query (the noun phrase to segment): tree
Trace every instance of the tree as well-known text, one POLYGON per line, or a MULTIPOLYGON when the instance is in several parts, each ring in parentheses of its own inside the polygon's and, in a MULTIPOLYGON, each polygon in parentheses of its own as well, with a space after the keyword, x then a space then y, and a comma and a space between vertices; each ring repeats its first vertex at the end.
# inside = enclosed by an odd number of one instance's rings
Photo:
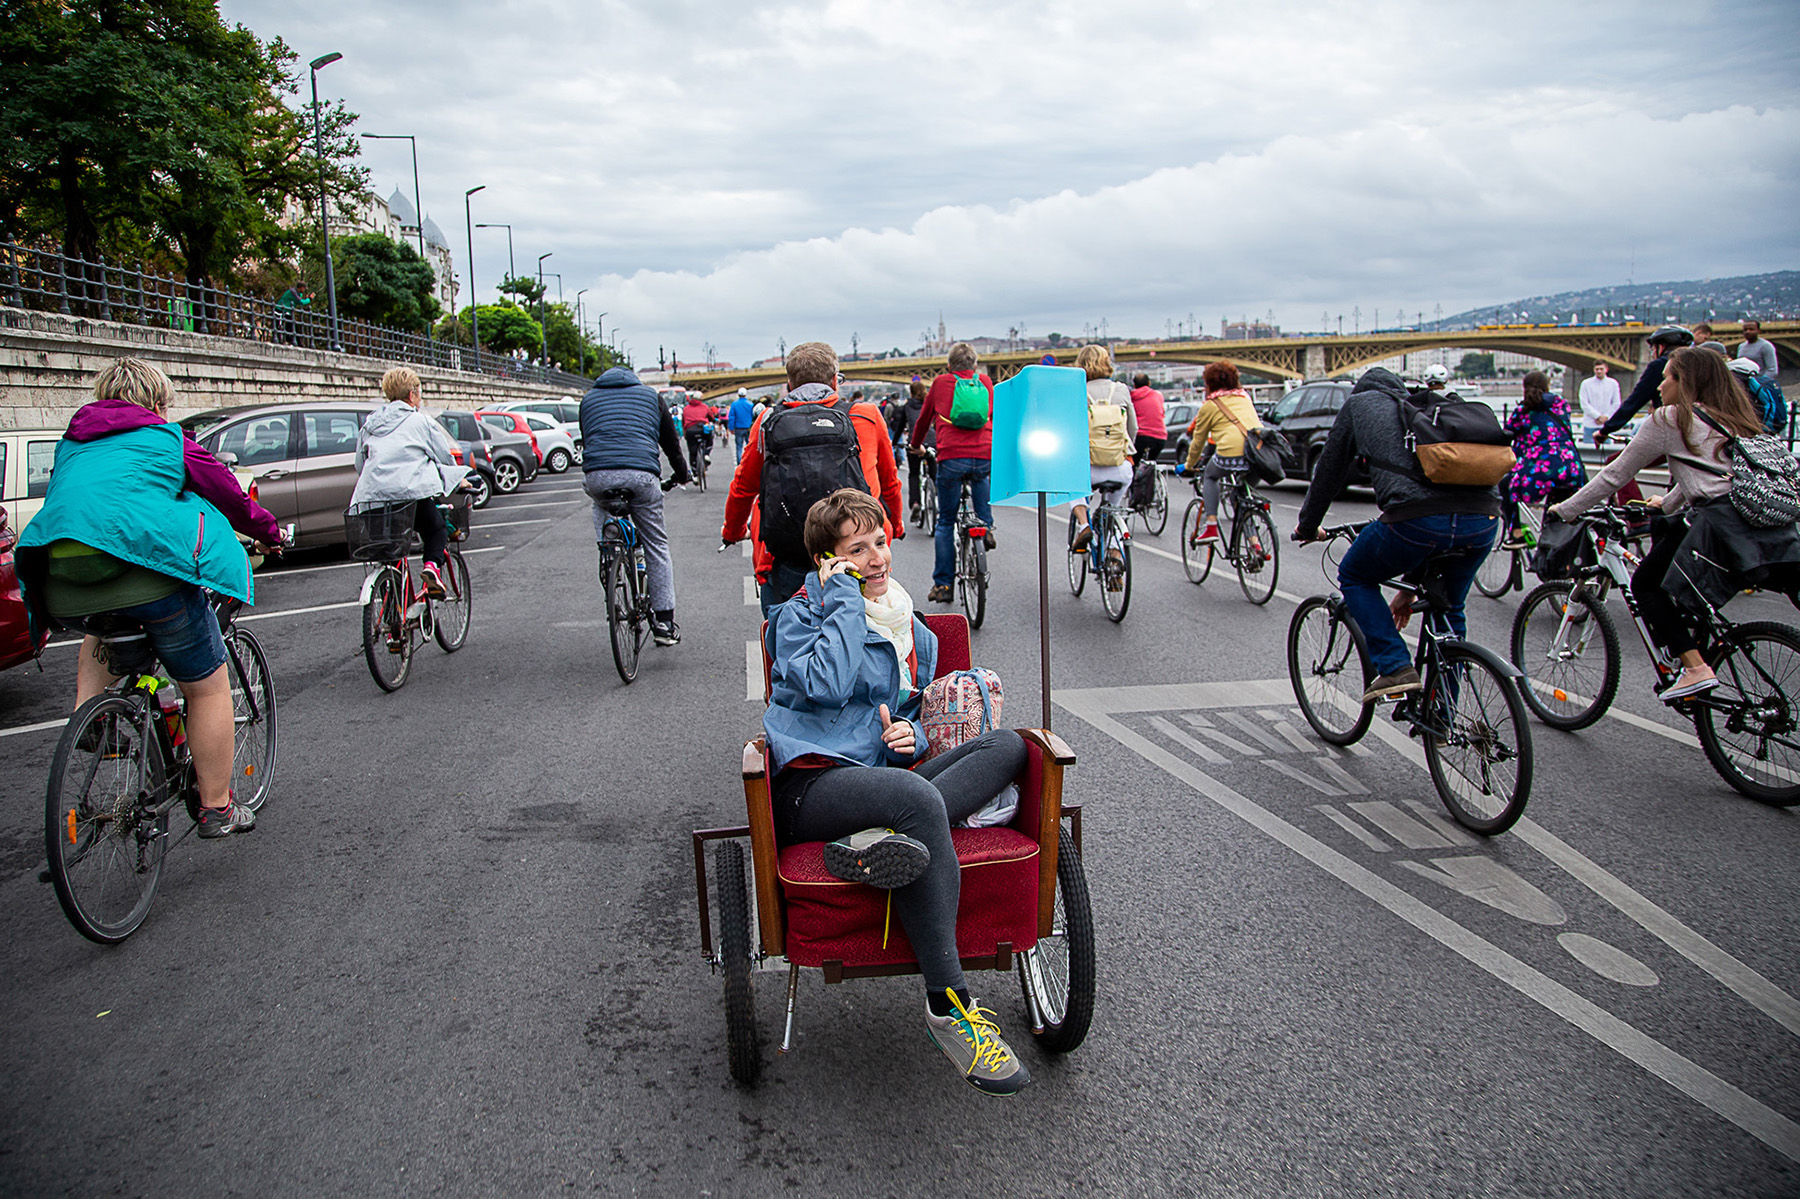
POLYGON ((1491 377, 1495 375, 1495 355, 1491 353, 1466 352, 1462 357, 1457 368, 1457 374, 1466 378, 1491 377))
MULTIPOLYGON (((482 348, 487 351, 505 353, 515 350, 537 351, 541 343, 541 325, 527 311, 510 303, 502 302, 494 305, 478 305, 475 310, 481 333, 482 348)), ((471 345, 469 309, 465 309, 439 322, 436 333, 439 339, 465 346, 471 345)))
POLYGON ((1063 335, 1057 332, 1053 332, 1048 335, 1047 340, 1052 347, 1059 346, 1063 339, 1063 335))
POLYGON ((503 295, 517 295, 521 305, 528 308, 535 307, 546 291, 546 287, 533 278, 508 276, 498 286, 496 290, 503 295))
POLYGON ((439 315, 440 307, 435 295, 435 277, 431 268, 410 245, 395 242, 383 234, 369 233, 339 239, 333 242, 333 261, 339 310, 342 315, 410 330, 424 330, 439 315))

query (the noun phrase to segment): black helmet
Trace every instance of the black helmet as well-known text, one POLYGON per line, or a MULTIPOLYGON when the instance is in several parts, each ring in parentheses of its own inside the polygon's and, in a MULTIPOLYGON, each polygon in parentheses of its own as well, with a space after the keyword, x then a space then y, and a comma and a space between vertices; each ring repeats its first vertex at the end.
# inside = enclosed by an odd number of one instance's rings
POLYGON ((1673 347, 1686 347, 1694 344, 1694 337, 1688 329, 1677 325, 1665 325, 1648 336, 1647 340, 1650 345, 1661 345, 1673 347))

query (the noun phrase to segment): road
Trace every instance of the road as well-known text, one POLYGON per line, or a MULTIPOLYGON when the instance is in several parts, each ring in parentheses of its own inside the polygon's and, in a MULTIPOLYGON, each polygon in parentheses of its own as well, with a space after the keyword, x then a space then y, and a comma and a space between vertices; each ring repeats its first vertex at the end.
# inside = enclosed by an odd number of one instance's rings
MULTIPOLYGON (((477 591, 468 646, 454 657, 423 649, 403 691, 381 695, 360 660, 356 566, 314 555, 259 575, 255 620, 280 690, 281 754, 275 792, 252 835, 174 849, 151 918, 126 945, 106 950, 77 937, 40 881, 43 773, 73 684, 73 648, 0 676, 0 942, 7 983, 0 1001, 0 1189, 10 1193, 610 1193, 750 1195, 847 1189, 869 1194, 1767 1195, 1800 1193, 1800 889, 1793 887, 1800 815, 1747 802, 1716 779, 1687 731, 1648 695, 1648 667, 1629 642, 1617 715, 1578 735, 1535 728, 1538 785, 1517 831, 1480 843, 1446 823, 1410 744, 1383 719, 1355 752, 1329 753, 1301 730, 1281 654, 1293 600, 1324 588, 1318 550, 1284 545, 1278 598, 1252 609, 1228 575, 1189 585, 1169 534, 1140 538, 1134 604, 1119 627, 1065 587, 1060 550, 1051 563, 1055 727, 1077 751, 1068 796, 1081 801, 1099 937, 1099 996, 1091 1038, 1070 1058, 1049 1061, 1031 1044, 1014 980, 974 975, 1036 1077, 1015 1101, 990 1102, 957 1080, 922 1034, 917 980, 802 981, 796 1052, 766 1055, 762 1088, 741 1092, 726 1075, 719 982, 700 959, 687 830, 742 821, 738 747, 759 725, 745 654, 757 631, 745 555, 715 553, 723 493, 670 495, 684 644, 646 653, 638 683, 622 687, 607 659, 587 505, 567 475, 494 501, 470 545, 477 591)), ((1004 677, 1009 723, 1038 719, 1035 520, 1025 509, 1001 509, 990 617, 975 654, 1004 677)), ((1472 636, 1501 647, 1518 593, 1470 602, 1472 636)), ((898 546, 896 573, 917 598, 928 589, 930 543, 915 533, 898 546)), ((765 1042, 777 1040, 781 974, 757 976, 765 1042)), ((1274 493, 1284 532, 1300 493, 1274 493)))

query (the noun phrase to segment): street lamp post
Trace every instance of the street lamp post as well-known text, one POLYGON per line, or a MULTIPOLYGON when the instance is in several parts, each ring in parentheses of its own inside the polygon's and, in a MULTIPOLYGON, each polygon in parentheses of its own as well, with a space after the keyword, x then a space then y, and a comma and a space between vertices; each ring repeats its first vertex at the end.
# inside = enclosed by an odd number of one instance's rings
POLYGON ((326 171, 317 83, 317 74, 319 70, 341 59, 342 53, 333 52, 310 61, 310 69, 313 115, 315 130, 315 154, 319 161, 320 207, 321 230, 323 238, 329 314, 333 350, 342 351, 335 291, 335 281, 329 233, 328 200, 326 171))
POLYGON ((469 262, 469 279, 471 303, 472 338, 475 366, 476 371, 481 371, 477 301, 478 297, 475 279, 475 265, 473 257, 471 199, 473 194, 486 189, 484 184, 465 191, 465 217, 469 262))
POLYGON ((474 227, 483 228, 503 228, 507 231, 509 254, 509 279, 516 277, 516 268, 513 253, 512 225, 504 223, 478 223, 474 227))
MULTIPOLYGON (((556 278, 558 283, 559 307, 563 307, 563 293, 561 275, 557 272, 543 272, 543 279, 556 278)), ((543 323, 543 330, 547 340, 547 314, 543 323)), ((546 354, 546 366, 550 365, 546 354)), ((545 299, 547 300, 547 293, 545 299)))
MULTIPOLYGON (((376 140, 406 140, 410 143, 415 189, 415 228, 420 258, 429 268, 429 260, 426 251, 422 228, 423 222, 422 204, 419 185, 416 140, 415 135, 383 135, 364 132, 361 136, 365 139, 376 140)), ((434 335, 431 323, 427 321, 428 338, 434 335)))
POLYGON ((541 361, 544 366, 548 368, 547 339, 547 332, 545 326, 547 318, 547 308, 545 304, 544 270, 542 264, 545 259, 553 255, 552 251, 538 256, 537 265, 540 290, 540 325, 541 361))
POLYGON ((580 289, 577 293, 577 307, 576 322, 578 337, 578 348, 580 356, 580 370, 584 377, 586 373, 585 352, 585 327, 583 315, 582 297, 587 289, 580 289))

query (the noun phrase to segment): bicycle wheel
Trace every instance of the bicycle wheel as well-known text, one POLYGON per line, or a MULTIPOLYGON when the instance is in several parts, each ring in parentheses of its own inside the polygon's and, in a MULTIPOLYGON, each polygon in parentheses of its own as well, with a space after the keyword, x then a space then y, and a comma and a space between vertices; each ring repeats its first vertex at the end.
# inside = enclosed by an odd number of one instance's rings
POLYGON ((706 455, 703 450, 699 457, 698 466, 696 473, 697 490, 703 494, 706 490, 706 481, 708 461, 706 455))
POLYGON ((145 737, 145 701, 137 695, 104 694, 84 703, 65 728, 54 755, 46 793, 45 850, 57 899, 70 923, 84 936, 103 945, 121 942, 143 923, 154 896, 167 847, 167 814, 151 815, 141 801, 159 802, 167 775, 161 745, 154 733, 145 737))
POLYGON ((371 675, 384 691, 393 692, 403 685, 408 675, 413 647, 409 630, 405 627, 405 601, 400 573, 392 567, 384 567, 376 577, 363 613, 363 650, 371 675))
POLYGON ((1498 539, 1484 559, 1475 577, 1475 586, 1484 596, 1497 599, 1504 595, 1514 587, 1518 570, 1517 559, 1513 551, 1500 548, 1498 539))
POLYGON ((1756 622, 1733 627, 1720 648, 1714 666, 1722 685, 1694 700, 1694 719, 1701 746, 1713 768, 1736 790, 1753 799, 1785 808, 1800 803, 1800 720, 1796 697, 1800 697, 1800 630, 1778 622, 1756 622))
POLYGON ((465 559, 459 550, 452 548, 447 552, 445 577, 446 597, 433 605, 435 620, 434 636, 441 648, 447 652, 455 652, 466 643, 472 612, 472 594, 470 578, 465 559))
POLYGON ((1488 836, 1507 831, 1523 813, 1529 796, 1533 770, 1533 752, 1525 703, 1511 680, 1462 646, 1443 646, 1441 668, 1430 670, 1418 702, 1425 719, 1418 727, 1430 776, 1446 808, 1462 826, 1488 836))
POLYGON ((1130 540, 1124 536, 1124 522, 1109 512, 1106 519, 1108 527, 1100 577, 1103 607, 1109 619, 1115 624, 1122 622, 1130 605, 1132 581, 1130 540))
POLYGON ((1165 479, 1159 468, 1153 471, 1155 483, 1152 501, 1145 515, 1144 523, 1145 531, 1152 535, 1160 536, 1166 527, 1170 504, 1165 479))
POLYGON ((1019 972, 1028 1007, 1035 1007, 1043 1027, 1032 1032, 1041 1047, 1053 1053, 1069 1053, 1081 1045, 1091 1025, 1096 973, 1095 935, 1087 880, 1070 831, 1060 829, 1057 874, 1051 933, 1019 959, 1019 972))
MULTIPOLYGON (((1071 548, 1068 553, 1067 569, 1069 585, 1073 594, 1077 596, 1081 595, 1086 582, 1088 553, 1084 551, 1077 552, 1071 548)), ((1071 513, 1069 521, 1068 544, 1072 545, 1075 534, 1079 527, 1078 519, 1071 513)))
POLYGON ((253 811, 261 809, 271 791, 277 760, 277 703, 265 653, 253 633, 233 625, 225 639, 231 671, 234 726, 233 793, 235 800, 253 811))
POLYGON ((1234 554, 1240 587, 1248 600, 1258 606, 1266 604, 1275 592, 1279 567, 1279 545, 1276 532, 1268 513, 1259 508, 1242 508, 1234 532, 1234 554))
POLYGON ((1376 705, 1361 700, 1371 675, 1362 633, 1341 611, 1341 602, 1321 595, 1302 600, 1291 620, 1287 643, 1288 670, 1296 699, 1307 722, 1321 738, 1332 745, 1345 746, 1358 741, 1368 731, 1376 705))
POLYGON ((1604 605, 1585 590, 1573 595, 1570 581, 1543 582, 1526 596, 1513 620, 1510 645, 1511 661, 1527 675, 1519 690, 1528 708, 1543 722, 1560 730, 1573 731, 1589 727, 1605 713, 1615 697, 1620 677, 1620 647, 1616 628, 1604 605))
POLYGON ((937 522, 938 512, 938 498, 934 475, 927 470, 922 469, 921 488, 921 518, 918 527, 923 530, 934 529, 937 522))
POLYGON ((713 877, 719 890, 719 965, 725 976, 725 1053, 732 1077, 747 1087, 755 1087, 757 1075, 762 1074, 762 1044, 756 1028, 756 999, 750 957, 750 891, 744 884, 744 847, 735 841, 726 841, 713 856, 713 877))
POLYGON ((978 539, 964 536, 959 550, 958 585, 962 607, 972 628, 980 629, 985 616, 988 576, 985 545, 978 539))
POLYGON ((621 554, 603 556, 601 564, 601 578, 607 611, 610 645, 617 672, 625 684, 633 682, 637 674, 641 641, 637 633, 637 606, 630 578, 630 564, 621 554))
POLYGON ((1184 572, 1191 583, 1198 584, 1203 582, 1211 570, 1214 551, 1212 543, 1200 544, 1198 540, 1204 521, 1201 501, 1197 498, 1189 502, 1182 519, 1180 537, 1180 549, 1184 572))

